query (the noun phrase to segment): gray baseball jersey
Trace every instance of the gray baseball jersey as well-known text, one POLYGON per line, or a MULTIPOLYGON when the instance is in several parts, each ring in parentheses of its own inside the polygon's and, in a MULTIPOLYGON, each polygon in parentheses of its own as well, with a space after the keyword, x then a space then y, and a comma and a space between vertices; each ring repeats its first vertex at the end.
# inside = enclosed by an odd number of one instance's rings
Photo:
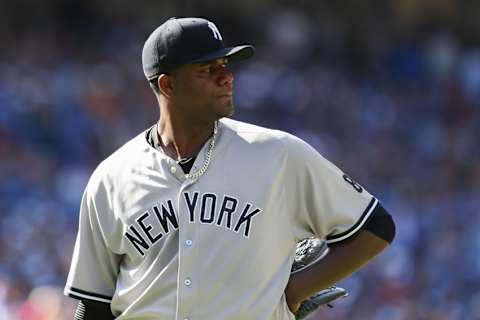
MULTIPOLYGON (((80 212, 79 229, 65 291, 68 296, 110 303, 113 314, 119 319, 172 319, 285 320, 294 318, 285 301, 284 290, 289 279, 297 241, 313 235, 330 243, 348 238, 361 228, 378 203, 375 198, 307 144, 293 135, 223 118, 219 123, 217 140, 208 170, 198 179, 193 181, 185 177, 181 168, 175 161, 148 144, 143 133, 134 138, 101 163, 92 175, 83 195, 80 212)), ((199 153, 192 169, 197 171, 205 159, 208 142, 199 153)))

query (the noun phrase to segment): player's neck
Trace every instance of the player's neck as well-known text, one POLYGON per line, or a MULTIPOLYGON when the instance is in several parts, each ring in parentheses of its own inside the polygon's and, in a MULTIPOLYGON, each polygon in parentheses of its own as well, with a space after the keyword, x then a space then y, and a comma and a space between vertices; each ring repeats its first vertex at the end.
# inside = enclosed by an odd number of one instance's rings
POLYGON ((192 121, 175 119, 163 116, 160 119, 158 123, 158 133, 164 148, 168 155, 175 159, 186 158, 196 156, 206 142, 213 134, 214 123, 192 123, 192 121))

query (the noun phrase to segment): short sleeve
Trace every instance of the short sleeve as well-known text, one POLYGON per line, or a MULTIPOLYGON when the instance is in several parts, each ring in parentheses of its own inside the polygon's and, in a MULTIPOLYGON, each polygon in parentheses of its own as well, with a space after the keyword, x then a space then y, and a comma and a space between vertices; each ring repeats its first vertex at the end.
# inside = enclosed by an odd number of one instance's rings
POLYGON ((111 213, 109 208, 106 188, 101 183, 92 183, 92 178, 83 195, 80 208, 79 226, 69 273, 64 291, 65 295, 78 299, 87 299, 101 302, 110 303, 116 287, 116 279, 119 269, 119 265, 121 256, 114 253, 110 250, 106 240, 112 227, 107 225, 111 213))
POLYGON ((294 221, 300 229, 321 239, 325 239, 327 243, 341 241, 353 235, 363 226, 379 201, 360 185, 321 155, 312 147, 300 139, 290 135, 287 141, 287 162, 286 166, 288 205, 294 217, 294 221))

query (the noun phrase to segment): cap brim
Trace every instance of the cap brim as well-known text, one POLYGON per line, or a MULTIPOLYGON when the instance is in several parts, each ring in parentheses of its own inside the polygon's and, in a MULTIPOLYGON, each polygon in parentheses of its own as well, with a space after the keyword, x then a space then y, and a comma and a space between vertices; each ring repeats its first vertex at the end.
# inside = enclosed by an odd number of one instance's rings
POLYGON ((190 61, 190 63, 198 63, 210 61, 220 58, 227 58, 231 61, 235 62, 236 61, 240 61, 248 59, 254 55, 255 49, 252 45, 239 45, 241 46, 229 47, 223 48, 219 50, 213 52, 194 60, 190 61))

